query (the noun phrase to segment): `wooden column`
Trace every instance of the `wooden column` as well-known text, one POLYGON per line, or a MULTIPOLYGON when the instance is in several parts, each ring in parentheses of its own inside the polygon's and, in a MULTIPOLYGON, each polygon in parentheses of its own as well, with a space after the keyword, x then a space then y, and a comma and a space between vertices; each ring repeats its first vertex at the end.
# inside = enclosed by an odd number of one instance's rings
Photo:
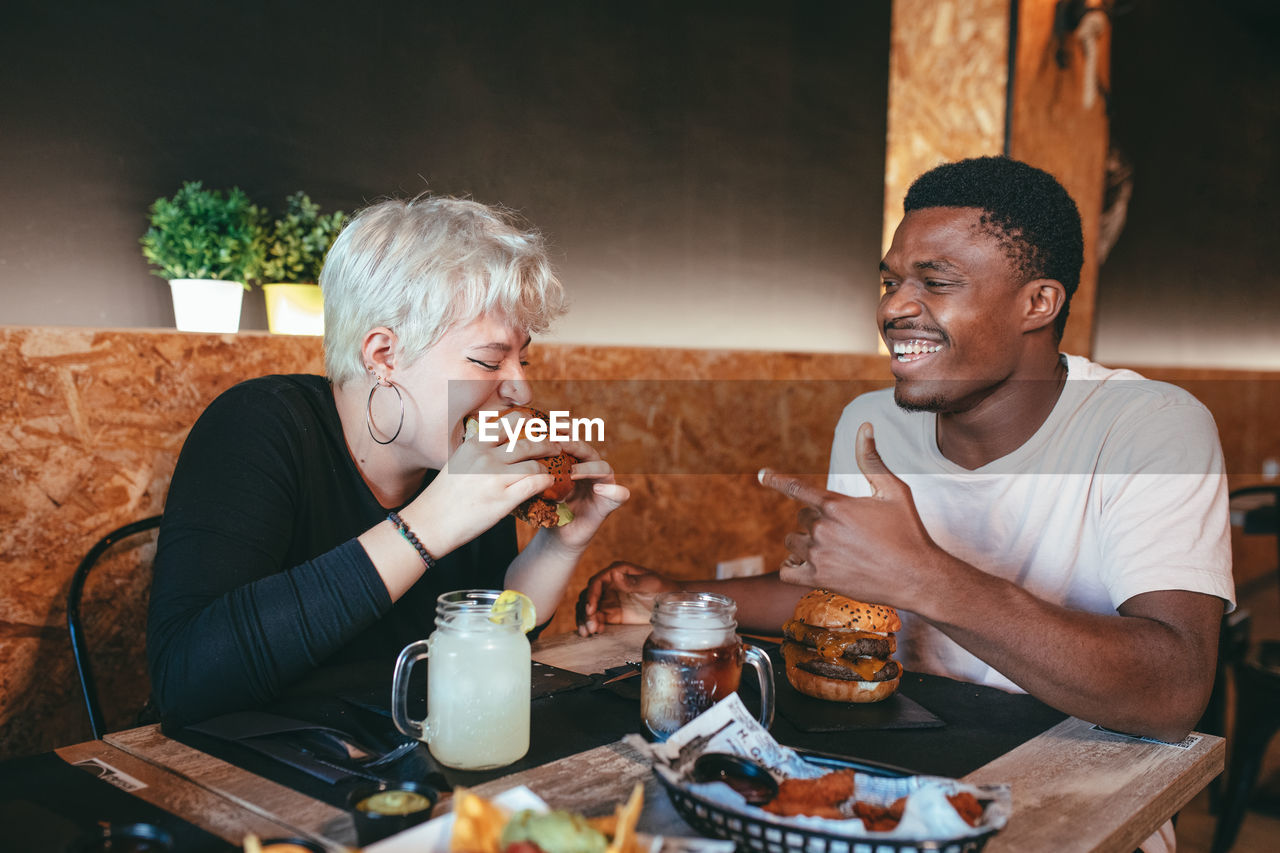
POLYGON ((1086 104, 1085 88, 1106 89, 1109 83, 1109 23, 1102 17, 1093 78, 1086 83, 1086 53, 1079 33, 1094 26, 1094 21, 1063 39, 1061 52, 1054 36, 1055 0, 895 0, 892 19, 883 244, 886 251, 902 215, 902 199, 912 180, 927 169, 952 160, 1003 153, 1049 171, 1063 183, 1080 207, 1085 239, 1085 262, 1063 343, 1064 351, 1085 355, 1091 354, 1097 272, 1096 243, 1101 213, 1109 130, 1103 97, 1096 95, 1086 104))

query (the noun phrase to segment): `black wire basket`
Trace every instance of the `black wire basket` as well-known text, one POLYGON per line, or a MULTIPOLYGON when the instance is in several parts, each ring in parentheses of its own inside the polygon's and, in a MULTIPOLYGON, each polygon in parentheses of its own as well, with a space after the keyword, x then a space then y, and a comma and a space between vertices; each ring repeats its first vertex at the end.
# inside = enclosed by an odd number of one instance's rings
POLYGON ((899 839, 878 839, 844 836, 783 824, 733 811, 680 787, 655 770, 654 774, 662 784, 676 810, 689 825, 703 835, 733 841, 740 853, 924 853, 978 853, 998 830, 993 827, 977 835, 948 841, 919 841, 899 839))

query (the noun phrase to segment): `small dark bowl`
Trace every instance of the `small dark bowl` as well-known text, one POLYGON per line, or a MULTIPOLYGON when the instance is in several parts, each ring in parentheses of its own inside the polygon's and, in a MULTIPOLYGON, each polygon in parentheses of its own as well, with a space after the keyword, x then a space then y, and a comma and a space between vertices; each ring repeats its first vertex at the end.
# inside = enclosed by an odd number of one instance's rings
POLYGON ((703 753, 694 763, 691 776, 693 781, 702 783, 722 781, 741 794, 748 804, 758 806, 766 804, 778 795, 778 783, 764 766, 753 760, 739 755, 727 753, 703 753))
POLYGON ((103 827, 75 848, 80 853, 170 853, 174 848, 173 838, 169 832, 153 824, 138 823, 134 824, 114 824, 103 827))
POLYGON ((363 846, 409 828, 430 818, 433 809, 439 797, 438 791, 430 786, 412 781, 398 782, 388 781, 361 786, 353 790, 347 800, 349 810, 353 817, 359 844, 363 846), (368 799, 375 796, 395 792, 404 792, 419 795, 428 802, 424 807, 405 813, 389 813, 359 807, 368 799))

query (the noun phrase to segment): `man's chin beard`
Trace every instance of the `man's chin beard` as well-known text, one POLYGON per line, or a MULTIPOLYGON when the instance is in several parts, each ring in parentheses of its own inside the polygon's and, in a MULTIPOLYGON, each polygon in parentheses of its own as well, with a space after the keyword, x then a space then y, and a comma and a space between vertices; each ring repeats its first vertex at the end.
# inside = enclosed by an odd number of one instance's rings
POLYGON ((931 394, 927 393, 913 395, 908 392, 903 383, 899 381, 894 390, 894 397, 896 405, 904 411, 914 413, 925 412, 939 414, 950 414, 958 411, 955 401, 945 396, 935 393, 931 394))

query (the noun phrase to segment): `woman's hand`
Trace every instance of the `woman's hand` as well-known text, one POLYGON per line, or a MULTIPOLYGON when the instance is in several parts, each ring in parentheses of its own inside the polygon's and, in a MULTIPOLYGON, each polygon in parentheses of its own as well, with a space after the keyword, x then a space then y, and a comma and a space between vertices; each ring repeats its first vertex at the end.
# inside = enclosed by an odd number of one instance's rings
POLYGON ((550 487, 555 479, 536 459, 555 451, 557 445, 520 439, 512 444, 494 444, 472 437, 463 441, 433 481, 402 514, 418 520, 412 526, 433 556, 439 557, 454 550, 490 529, 522 502, 550 487))
POLYGON ((577 554, 583 550, 598 530, 606 517, 629 499, 629 489, 615 482, 612 468, 591 444, 570 441, 560 443, 560 449, 577 460, 571 467, 571 477, 576 487, 565 501, 574 514, 573 520, 562 527, 548 529, 546 533, 558 540, 560 546, 577 554))
MULTIPOLYGON (((566 502, 574 513, 574 519, 564 526, 540 529, 509 567, 505 580, 507 588, 522 591, 534 601, 539 613, 548 618, 560 603, 584 549, 608 515, 628 499, 629 490, 613 481, 612 469, 590 445, 574 442, 562 442, 559 447, 577 460, 571 465, 570 475, 575 487, 566 502)), ((543 454, 556 451, 544 448, 543 454)))

